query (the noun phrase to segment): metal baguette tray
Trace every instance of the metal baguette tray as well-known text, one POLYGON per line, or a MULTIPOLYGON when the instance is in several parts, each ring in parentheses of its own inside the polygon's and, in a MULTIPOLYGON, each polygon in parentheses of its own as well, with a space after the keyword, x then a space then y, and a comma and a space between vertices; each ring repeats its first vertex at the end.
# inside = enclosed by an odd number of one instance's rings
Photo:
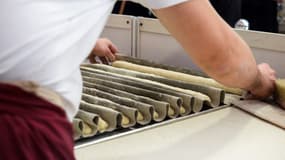
POLYGON ((148 130, 167 125, 172 125, 170 124, 178 122, 180 121, 191 118, 194 118, 201 115, 208 114, 212 112, 226 108, 231 106, 226 104, 227 105, 218 106, 220 107, 206 109, 202 111, 197 113, 193 113, 186 116, 179 117, 174 119, 170 119, 160 122, 154 122, 144 126, 138 125, 135 126, 130 128, 124 129, 121 128, 111 132, 105 133, 100 134, 93 137, 82 139, 79 140, 75 142, 75 145, 74 150, 86 147, 91 145, 95 145, 101 143, 122 137, 134 134, 148 130))

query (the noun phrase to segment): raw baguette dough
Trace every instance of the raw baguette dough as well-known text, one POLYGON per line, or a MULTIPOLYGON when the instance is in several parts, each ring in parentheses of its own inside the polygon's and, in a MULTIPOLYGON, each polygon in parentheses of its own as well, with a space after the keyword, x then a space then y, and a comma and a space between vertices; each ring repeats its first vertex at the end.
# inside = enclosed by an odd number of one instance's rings
MULTIPOLYGON (((138 72, 136 71, 119 68, 109 67, 111 66, 101 65, 86 64, 83 66, 89 67, 94 69, 91 71, 97 74, 102 74, 115 77, 118 77, 130 80, 130 79, 126 77, 134 77, 141 79, 145 79, 161 83, 175 87, 181 88, 193 91, 195 91, 194 94, 195 97, 195 92, 199 92, 208 96, 209 96, 214 106, 218 106, 223 103, 224 95, 225 94, 223 90, 214 87, 195 84, 178 80, 174 80, 164 77, 157 75, 146 73, 138 72), (123 74, 125 77, 122 77, 123 74)), ((201 94, 197 94, 198 97, 201 94)), ((81 69, 84 70, 84 68, 81 69)), ((87 71, 90 72, 90 70, 87 71)))
POLYGON ((95 78, 91 78, 83 77, 84 82, 85 80, 84 86, 89 87, 95 86, 97 84, 108 86, 116 89, 129 92, 135 94, 152 98, 159 101, 164 101, 169 103, 171 108, 175 111, 174 112, 173 114, 169 114, 167 115, 171 118, 174 118, 178 116, 179 114, 179 108, 182 103, 182 100, 178 97, 173 96, 156 92, 143 89, 135 87, 129 86, 122 84, 105 80, 103 80, 95 78))
POLYGON ((147 104, 135 101, 131 99, 122 97, 120 96, 113 95, 106 92, 101 91, 93 88, 84 87, 83 89, 83 93, 89 94, 95 96, 108 99, 116 103, 124 105, 138 109, 143 115, 143 121, 139 121, 137 122, 143 125, 150 123, 152 119, 153 111, 154 110, 152 105, 147 104))
MULTIPOLYGON (((148 83, 144 83, 143 79, 140 79, 140 81, 136 80, 131 77, 123 76, 113 73, 108 73, 101 70, 93 69, 92 68, 93 72, 82 71, 83 78, 84 77, 97 78, 102 80, 106 80, 122 84, 152 91, 160 93, 168 94, 174 96, 180 97, 183 101, 183 103, 180 108, 184 108, 179 110, 181 115, 185 115, 189 114, 192 110, 192 106, 194 98, 193 96, 182 93, 174 92, 173 90, 169 90, 166 88, 160 87, 162 86, 157 87, 153 85, 148 83)), ((135 96, 130 97, 130 98, 145 102, 146 103, 154 105, 155 107, 159 105, 160 106, 162 105, 160 104, 156 104, 159 102, 154 102, 141 97, 137 98, 136 94, 135 96)), ((119 94, 123 95, 125 94, 121 92, 119 94)), ((117 92, 113 92, 112 94, 116 93, 117 92)), ((162 112, 158 113, 161 114, 161 113, 162 112)))
MULTIPOLYGON (((103 132, 108 131, 112 131, 118 128, 116 127, 121 123, 122 119, 122 117, 121 113, 112 109, 108 108, 102 106, 89 103, 85 101, 81 101, 80 105, 80 109, 85 110, 85 111, 98 114, 100 117, 98 121, 98 131, 102 133, 103 132)), ((81 96, 90 96, 84 94, 81 96)))
POLYGON ((91 96, 86 96, 85 93, 82 97, 82 100, 84 100, 90 103, 103 106, 107 108, 110 108, 115 110, 119 112, 121 112, 122 116, 122 121, 120 125, 121 126, 124 128, 126 128, 134 126, 136 123, 136 117, 138 110, 134 108, 126 107, 128 106, 121 105, 117 103, 115 103, 107 99, 102 98, 90 95, 91 96))
POLYGON ((192 107, 191 104, 193 105, 193 111, 195 112, 199 112, 203 107, 204 103, 212 107, 217 107, 213 105, 212 106, 211 100, 208 96, 194 91, 168 85, 158 82, 146 79, 138 78, 136 78, 136 73, 133 73, 133 71, 124 69, 115 68, 110 66, 97 64, 93 64, 95 65, 87 65, 91 67, 81 67, 82 70, 92 72, 97 72, 99 73, 101 68, 103 71, 117 72, 117 70, 120 74, 124 74, 125 75, 121 75, 114 73, 112 73, 112 75, 133 81, 135 81, 138 83, 152 85, 151 89, 157 89, 152 91, 156 92, 161 93, 172 96, 181 98, 184 97, 185 102, 183 100, 180 106, 179 104, 178 112, 175 108, 174 104, 170 104, 172 108, 176 112, 180 113, 180 108, 183 104, 184 102, 184 107, 187 111, 191 111, 190 107, 192 107), (193 98, 194 95, 195 99, 194 103, 191 102, 193 98), (131 74, 131 76, 128 75, 131 74))
MULTIPOLYGON (((166 112, 169 105, 168 103, 160 102, 162 101, 157 101, 153 99, 146 97, 140 96, 127 92, 116 89, 98 84, 95 83, 91 86, 94 88, 102 91, 107 92, 111 94, 121 96, 126 98, 130 98, 134 100, 148 104, 153 105, 155 110, 153 114, 153 119, 156 121, 161 121, 165 119, 167 115, 167 113, 166 112)), ((93 73, 93 77, 100 77, 100 75, 94 75, 93 73)), ((107 80, 105 76, 103 79, 105 79, 107 80)), ((85 77, 86 73, 85 76, 83 73, 83 77, 85 77)), ((87 83, 89 82, 84 82, 87 83)))
POLYGON ((73 121, 72 125, 73 123, 73 134, 74 132, 73 136, 74 140, 76 140, 80 139, 80 138, 82 135, 83 126, 83 122, 82 120, 78 118, 74 118, 73 121))
MULTIPOLYGON (((180 88, 167 85, 161 83, 146 79, 144 79, 133 77, 127 74, 133 74, 131 71, 135 69, 131 69, 125 68, 129 70, 125 70, 109 66, 100 64, 89 64, 91 65, 86 65, 92 68, 80 67, 84 70, 85 69, 92 72, 93 67, 97 69, 102 69, 106 71, 116 72, 117 71, 121 73, 125 73, 127 75, 121 75, 121 77, 122 77, 135 80, 140 81, 143 83, 146 83, 161 87, 167 88, 178 91, 186 93, 194 96, 203 100, 211 101, 209 97, 205 95, 198 92, 193 91, 191 90, 187 90, 180 88)), ((118 75, 117 73, 113 73, 114 75, 118 75)))
POLYGON ((161 64, 151 61, 137 58, 126 56, 122 54, 117 54, 116 56, 116 60, 126 61, 132 63, 141 65, 146 66, 157 68, 166 69, 164 70, 169 70, 182 73, 198 76, 205 77, 209 77, 206 74, 196 70, 192 70, 187 68, 185 68, 169 65, 161 64))
POLYGON ((83 122, 83 128, 82 137, 89 137, 93 136, 97 133, 98 129, 97 128, 99 117, 97 114, 92 113, 81 110, 79 110, 76 115, 75 117, 80 119, 83 120, 84 124, 83 122))
POLYGON ((242 90, 234 88, 230 88, 222 85, 214 80, 213 79, 196 76, 191 75, 177 72, 165 70, 163 69, 155 68, 144 66, 138 65, 123 61, 116 61, 112 63, 112 66, 116 67, 123 68, 131 70, 140 71, 140 72, 149 73, 162 76, 165 77, 176 80, 179 80, 196 84, 201 84, 215 87, 223 89, 227 92, 241 95, 242 94, 242 90))

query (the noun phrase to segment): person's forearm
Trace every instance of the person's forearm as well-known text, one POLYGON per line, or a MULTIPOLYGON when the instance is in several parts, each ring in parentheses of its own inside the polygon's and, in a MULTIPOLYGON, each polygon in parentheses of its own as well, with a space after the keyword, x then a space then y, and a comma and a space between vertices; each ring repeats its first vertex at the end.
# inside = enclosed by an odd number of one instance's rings
POLYGON ((210 76, 221 83, 225 85, 247 89, 255 83, 258 72, 255 60, 249 48, 245 43, 216 13, 207 0, 193 0, 167 8, 155 10, 156 14, 169 31, 180 43, 198 66, 210 76))

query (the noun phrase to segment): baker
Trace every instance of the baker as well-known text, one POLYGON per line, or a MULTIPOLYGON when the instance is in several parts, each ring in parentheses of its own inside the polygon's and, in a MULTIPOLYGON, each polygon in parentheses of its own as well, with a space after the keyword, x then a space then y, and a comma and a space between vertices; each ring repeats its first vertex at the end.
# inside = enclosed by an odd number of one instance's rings
MULTIPOLYGON (((0 159, 74 159, 72 133, 70 121, 78 110, 82 83, 79 66, 92 50, 97 42, 99 42, 99 56, 107 56, 111 61, 116 49, 108 42, 104 41, 101 46, 98 38, 113 7, 115 0, 82 0, 78 1, 64 0, 51 0, 47 1, 31 0, 2 0, 0 7, 0 82, 0 131, 0 159)), ((152 9, 162 23, 184 48, 195 63, 210 76, 219 82, 230 87, 235 87, 247 90, 255 97, 263 98, 271 95, 274 89, 275 72, 266 64, 257 65, 249 47, 218 15, 207 0, 133 0, 152 9)))

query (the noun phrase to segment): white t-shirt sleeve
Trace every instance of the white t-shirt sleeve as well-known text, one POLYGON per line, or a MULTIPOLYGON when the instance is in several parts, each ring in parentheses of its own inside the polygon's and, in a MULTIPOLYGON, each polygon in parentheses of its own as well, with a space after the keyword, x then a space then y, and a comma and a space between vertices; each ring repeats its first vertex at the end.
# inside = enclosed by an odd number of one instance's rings
POLYGON ((133 1, 141 4, 149 8, 156 9, 163 8, 171 6, 184 2, 189 1, 187 0, 131 0, 133 1))

